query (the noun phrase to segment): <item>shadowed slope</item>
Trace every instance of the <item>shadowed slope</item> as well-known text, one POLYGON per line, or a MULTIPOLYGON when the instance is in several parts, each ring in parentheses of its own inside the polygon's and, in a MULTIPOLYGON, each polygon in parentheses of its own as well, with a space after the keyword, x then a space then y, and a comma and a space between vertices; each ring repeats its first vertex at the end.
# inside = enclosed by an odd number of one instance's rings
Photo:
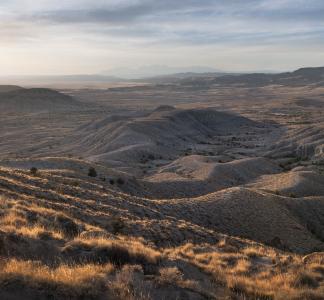
POLYGON ((77 152, 81 151, 84 155, 92 160, 99 161, 118 161, 130 164, 133 163, 144 163, 149 160, 160 159, 171 160, 176 158, 180 155, 192 150, 192 148, 199 148, 203 149, 214 143, 216 148, 222 146, 224 142, 222 138, 228 137, 233 140, 232 137, 235 133, 236 136, 243 135, 250 129, 262 131, 263 125, 246 118, 229 113, 223 112, 218 112, 212 109, 201 109, 183 110, 166 108, 156 110, 144 117, 130 118, 132 117, 110 117, 104 120, 97 121, 77 129, 73 135, 65 140, 66 148, 70 151, 77 152))

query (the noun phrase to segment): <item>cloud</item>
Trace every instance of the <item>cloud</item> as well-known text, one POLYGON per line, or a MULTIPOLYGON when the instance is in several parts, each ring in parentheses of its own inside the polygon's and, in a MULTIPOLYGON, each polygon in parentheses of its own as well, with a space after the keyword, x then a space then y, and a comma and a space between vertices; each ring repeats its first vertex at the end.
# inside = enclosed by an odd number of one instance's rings
POLYGON ((311 33, 311 31, 318 32, 324 28, 324 1, 290 0, 248 0, 244 1, 238 0, 176 0, 150 0, 96 1, 94 6, 92 1, 66 1, 64 7, 54 7, 49 1, 43 0, 40 5, 28 9, 27 13, 21 12, 16 14, 17 20, 51 26, 69 26, 92 33, 103 34, 103 38, 108 36, 115 37, 135 37, 151 39, 163 38, 168 35, 172 39, 185 42, 189 40, 193 41, 196 36, 198 42, 212 43, 219 42, 222 37, 224 41, 234 41, 246 37, 254 36, 257 42, 262 40, 262 33, 267 38, 269 34, 273 33, 273 38, 287 35, 292 32, 291 37, 305 34, 305 30, 311 33), (191 34, 192 38, 188 39, 191 34))
POLYGON ((67 1, 65 5, 60 7, 50 5, 48 1, 41 1, 42 5, 35 6, 31 5, 26 7, 34 7, 34 11, 30 8, 25 16, 23 11, 18 12, 19 16, 31 20, 38 20, 61 24, 68 23, 86 23, 127 24, 132 23, 137 20, 158 18, 167 20, 169 16, 176 15, 180 17, 192 16, 193 20, 193 24, 203 18, 219 17, 231 19, 254 20, 266 20, 287 22, 292 21, 323 21, 324 5, 323 1, 313 0, 265 0, 261 1, 253 0, 248 0, 244 1, 238 0, 176 0, 142 0, 130 1, 96 1, 95 4, 91 1, 81 1, 78 3, 75 1, 67 1))
POLYGON ((0 46, 11 44, 12 52, 22 51, 28 43, 31 57, 33 52, 38 53, 40 48, 46 58, 46 46, 61 50, 62 58, 71 48, 75 53, 75 59, 91 56, 104 57, 109 47, 109 57, 116 57, 115 61, 127 61, 131 48, 133 57, 138 58, 138 62, 145 60, 150 52, 151 60, 159 62, 162 52, 166 60, 171 56, 173 61, 190 61, 194 55, 197 64, 201 64, 198 59, 196 53, 204 53, 200 61, 205 62, 210 50, 210 57, 214 57, 212 52, 221 49, 222 53, 233 53, 233 61, 240 52, 268 47, 276 56, 290 49, 305 51, 306 47, 316 49, 323 49, 324 39, 324 2, 320 0, 174 0, 69 0, 62 1, 44 0, 1 0, 0 5, 0 46))

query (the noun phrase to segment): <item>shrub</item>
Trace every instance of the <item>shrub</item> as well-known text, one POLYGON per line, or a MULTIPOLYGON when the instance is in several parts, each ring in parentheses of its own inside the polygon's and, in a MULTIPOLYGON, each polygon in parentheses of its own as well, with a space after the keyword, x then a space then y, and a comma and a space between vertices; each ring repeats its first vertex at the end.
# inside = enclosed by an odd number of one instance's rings
POLYGON ((35 167, 33 167, 30 169, 30 173, 34 176, 37 175, 38 171, 39 170, 35 167))
POLYGON ((91 177, 97 177, 97 173, 95 169, 96 168, 90 167, 88 172, 88 176, 91 177))
POLYGON ((113 217, 112 221, 111 222, 112 230, 114 234, 120 233, 124 228, 125 227, 125 223, 123 221, 120 217, 113 217))
POLYGON ((117 179, 117 184, 122 185, 125 183, 124 179, 120 178, 117 179))
POLYGON ((148 160, 154 160, 155 158, 156 157, 152 154, 149 154, 148 156, 148 160))

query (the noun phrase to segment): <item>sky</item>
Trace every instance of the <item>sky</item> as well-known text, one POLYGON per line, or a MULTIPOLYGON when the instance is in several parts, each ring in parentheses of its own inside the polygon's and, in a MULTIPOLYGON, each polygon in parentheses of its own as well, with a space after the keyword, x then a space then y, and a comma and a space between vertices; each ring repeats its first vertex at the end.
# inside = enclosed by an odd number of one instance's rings
POLYGON ((0 57, 1 75, 40 75, 112 73, 117 74, 119 70, 142 68, 161 68, 165 66, 176 68, 190 68, 194 66, 213 68, 226 71, 240 72, 272 70, 277 71, 291 70, 306 66, 324 66, 324 0, 160 0, 63 0, 59 1, 47 0, 0 0, 0 57))

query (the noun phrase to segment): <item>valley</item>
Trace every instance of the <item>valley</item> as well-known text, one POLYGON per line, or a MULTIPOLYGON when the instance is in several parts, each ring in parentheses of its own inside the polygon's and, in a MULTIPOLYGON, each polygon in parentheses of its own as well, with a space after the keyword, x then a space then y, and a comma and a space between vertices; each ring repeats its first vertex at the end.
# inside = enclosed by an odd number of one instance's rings
POLYGON ((0 299, 20 299, 24 293, 27 299, 308 299, 323 299, 324 291, 324 109, 324 90, 322 68, 314 71, 302 70, 289 75, 259 76, 259 82, 251 75, 180 79, 157 83, 146 82, 141 85, 86 89, 65 88, 49 89, 24 89, 4 85, 0 90, 0 253, 2 270, 0 274, 0 299))

